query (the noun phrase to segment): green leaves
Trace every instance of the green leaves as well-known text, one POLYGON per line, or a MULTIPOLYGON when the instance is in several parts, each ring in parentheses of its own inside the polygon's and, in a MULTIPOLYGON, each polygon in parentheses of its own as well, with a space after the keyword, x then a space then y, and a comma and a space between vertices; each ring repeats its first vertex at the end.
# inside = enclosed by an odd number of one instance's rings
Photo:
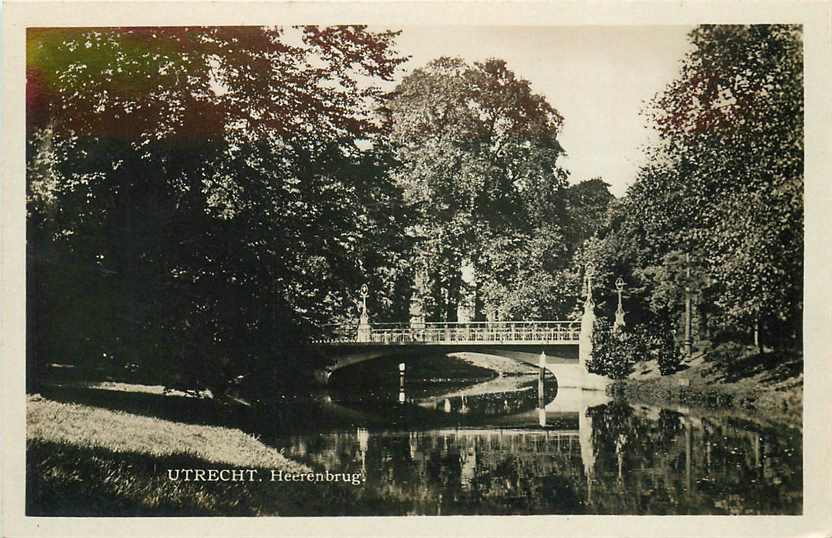
POLYGON ((636 277, 649 287, 646 299, 654 312, 680 312, 678 272, 669 267, 676 252, 687 252, 698 258, 694 272, 700 304, 715 307, 710 323, 724 331, 750 332, 760 320, 768 329, 770 343, 798 339, 802 304, 803 83, 801 34, 798 27, 778 25, 718 26, 705 25, 690 32, 692 48, 681 64, 681 75, 656 98, 646 113, 663 140, 647 152, 648 160, 620 209, 613 235, 632 246, 628 256, 636 277))
POLYGON ((633 371, 635 363, 641 358, 637 356, 637 347, 635 339, 630 333, 619 331, 614 331, 608 321, 596 320, 592 336, 592 357, 586 364, 588 372, 606 376, 612 379, 624 379, 633 371))
POLYGON ((632 373, 636 363, 656 360, 661 374, 668 375, 677 371, 682 360, 682 355, 675 341, 667 320, 659 320, 646 324, 630 324, 618 330, 605 320, 596 320, 592 338, 593 346, 592 358, 587 364, 588 371, 616 379, 624 379, 632 373))
POLYGON ((475 317, 482 317, 482 308, 508 308, 513 316, 539 309, 520 299, 519 287, 540 263, 565 252, 552 242, 562 240, 560 228, 564 204, 562 196, 567 175, 555 165, 562 151, 556 139, 564 118, 542 97, 534 94, 528 82, 517 77, 502 60, 493 59, 471 66, 456 58, 440 58, 407 76, 384 107, 395 152, 402 165, 394 177, 405 193, 405 199, 415 207, 420 218, 415 233, 419 238, 420 265, 429 273, 436 316, 442 319, 456 319, 456 308, 468 293, 474 292, 475 317), (473 267, 476 290, 467 290, 460 280, 463 264, 473 267), (540 258, 540 249, 532 244, 536 237, 545 237, 553 247, 540 258), (518 303, 528 305, 516 308, 504 305, 515 292, 518 303), (510 257, 527 270, 518 272, 510 257))
MULTIPOLYGON (((408 277, 400 262, 408 244, 403 232, 407 221, 399 193, 385 174, 390 161, 383 144, 374 144, 381 130, 375 116, 382 85, 403 60, 393 49, 394 32, 372 33, 361 27, 314 28, 85 28, 29 32, 31 111, 29 149, 31 286, 40 291, 32 309, 40 334, 33 353, 43 362, 65 344, 50 326, 60 326, 68 309, 110 320, 89 323, 72 355, 117 357, 189 382, 209 383, 222 391, 224 381, 259 368, 294 367, 286 346, 303 342, 321 323, 351 312, 354 293, 366 279, 379 294, 408 277)), ((397 306, 370 301, 377 317, 388 315, 397 306)))

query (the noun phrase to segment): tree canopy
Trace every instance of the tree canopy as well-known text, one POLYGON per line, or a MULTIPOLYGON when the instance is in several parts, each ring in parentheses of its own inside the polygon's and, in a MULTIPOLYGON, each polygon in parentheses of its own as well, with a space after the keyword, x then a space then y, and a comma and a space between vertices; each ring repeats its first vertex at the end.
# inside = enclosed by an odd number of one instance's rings
POLYGON ((659 136, 625 197, 616 200, 603 177, 577 181, 561 166, 563 115, 500 58, 471 63, 458 58, 439 58, 409 73, 387 94, 404 60, 395 49, 396 32, 373 32, 362 26, 29 29, 27 36, 28 293, 30 366, 69 356, 149 373, 163 371, 167 379, 223 391, 233 379, 265 371, 286 374, 302 365, 289 349, 319 334, 327 323, 357 318, 357 290, 367 282, 373 322, 407 320, 409 306, 420 312, 424 293, 428 320, 454 321, 466 309, 474 319, 564 319, 578 314, 585 264, 595 265, 595 299, 605 317, 616 307, 614 279, 624 277, 628 323, 643 323, 667 337, 680 319, 686 292, 694 296, 699 324, 724 334, 743 335, 761 329, 773 344, 799 343, 803 292, 803 63, 800 27, 777 25, 707 25, 694 28, 679 74, 644 110, 645 121, 659 136))
POLYGON ((691 49, 681 62, 680 74, 646 109, 645 116, 661 137, 658 144, 648 149, 648 160, 613 217, 607 234, 603 266, 617 266, 631 277, 639 302, 650 305, 654 314, 673 318, 683 304, 678 294, 684 281, 720 332, 749 334, 762 325, 771 344, 799 341, 802 309, 803 217, 803 84, 802 41, 799 27, 776 25, 703 25, 690 32, 691 49))
POLYGON ((382 94, 380 83, 389 80, 402 59, 394 52, 394 32, 372 33, 362 27, 302 28, 200 27, 30 30, 28 35, 30 298, 32 328, 45 337, 32 342, 31 352, 40 358, 69 353, 149 369, 165 368, 188 383, 203 383, 217 388, 261 364, 280 363, 286 348, 338 314, 354 309, 355 292, 366 275, 380 291, 400 284, 404 218, 399 195, 384 174, 386 155, 371 144, 383 131, 374 116, 382 94))
POLYGON ((527 280, 517 269, 526 268, 542 279, 542 268, 552 270, 561 265, 568 250, 565 226, 567 173, 556 165, 564 151, 557 139, 564 118, 545 98, 533 92, 529 82, 518 77, 502 60, 492 59, 470 65, 457 58, 440 58, 406 76, 385 107, 394 150, 401 165, 395 176, 407 200, 416 209, 417 221, 412 233, 419 237, 421 268, 428 274, 435 319, 455 321, 459 305, 466 300, 472 304, 475 317, 481 318, 484 309, 502 309, 504 314, 532 314, 534 308, 520 308, 518 292, 527 280), (467 266, 474 276, 474 290, 464 290, 463 268, 467 266))

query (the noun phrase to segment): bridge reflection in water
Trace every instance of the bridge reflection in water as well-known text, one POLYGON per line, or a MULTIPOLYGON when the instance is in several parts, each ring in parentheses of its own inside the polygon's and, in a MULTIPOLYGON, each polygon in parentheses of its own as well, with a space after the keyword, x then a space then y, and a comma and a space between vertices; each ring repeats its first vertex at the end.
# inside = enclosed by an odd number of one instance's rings
MULTIPOLYGON (((286 455, 307 461, 317 467, 364 474, 361 496, 367 500, 377 499, 379 515, 410 514, 731 514, 800 513, 802 500, 802 470, 799 434, 732 418, 693 415, 683 409, 669 410, 608 401, 597 393, 578 390, 559 391, 555 399, 533 409, 490 419, 481 426, 464 426, 366 428, 361 426, 323 434, 289 436, 282 440, 286 455)), ((421 403, 443 416, 461 416, 466 405, 464 396, 439 397, 421 403)))

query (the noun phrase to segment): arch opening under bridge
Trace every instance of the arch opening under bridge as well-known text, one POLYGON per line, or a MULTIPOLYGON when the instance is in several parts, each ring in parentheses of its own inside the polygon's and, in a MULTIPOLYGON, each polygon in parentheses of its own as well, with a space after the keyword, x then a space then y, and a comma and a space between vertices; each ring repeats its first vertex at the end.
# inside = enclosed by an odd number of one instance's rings
POLYGON ((384 357, 398 356, 409 357, 428 354, 451 354, 467 352, 498 356, 545 368, 553 374, 560 387, 603 389, 607 383, 607 379, 587 372, 585 362, 591 343, 591 325, 588 332, 586 320, 576 321, 527 321, 428 323, 414 324, 373 324, 366 323, 334 325, 325 328, 325 336, 313 344, 327 359, 328 365, 315 372, 316 379, 325 385, 334 372, 352 365, 384 357))

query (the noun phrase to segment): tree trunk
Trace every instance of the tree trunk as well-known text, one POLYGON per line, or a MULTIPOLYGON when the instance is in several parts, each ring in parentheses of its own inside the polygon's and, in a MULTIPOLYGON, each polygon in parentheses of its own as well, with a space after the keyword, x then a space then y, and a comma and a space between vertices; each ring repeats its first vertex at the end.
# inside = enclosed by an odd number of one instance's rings
POLYGON ((701 301, 697 301, 698 311, 698 324, 699 340, 710 340, 710 332, 708 324, 708 316, 707 309, 701 301))
POLYGON ((475 321, 485 321, 484 304, 482 297, 480 277, 478 273, 475 273, 475 285, 474 308, 472 320, 475 321))
POLYGON ((754 345, 758 352, 758 353, 762 353, 763 351, 760 341, 759 332, 760 334, 760 322, 759 317, 755 320, 754 331, 754 345))
POLYGON ((458 322, 458 309, 460 302, 460 297, 462 278, 461 269, 457 268, 453 270, 453 271, 449 280, 448 287, 448 292, 446 304, 445 319, 446 322, 458 322))

